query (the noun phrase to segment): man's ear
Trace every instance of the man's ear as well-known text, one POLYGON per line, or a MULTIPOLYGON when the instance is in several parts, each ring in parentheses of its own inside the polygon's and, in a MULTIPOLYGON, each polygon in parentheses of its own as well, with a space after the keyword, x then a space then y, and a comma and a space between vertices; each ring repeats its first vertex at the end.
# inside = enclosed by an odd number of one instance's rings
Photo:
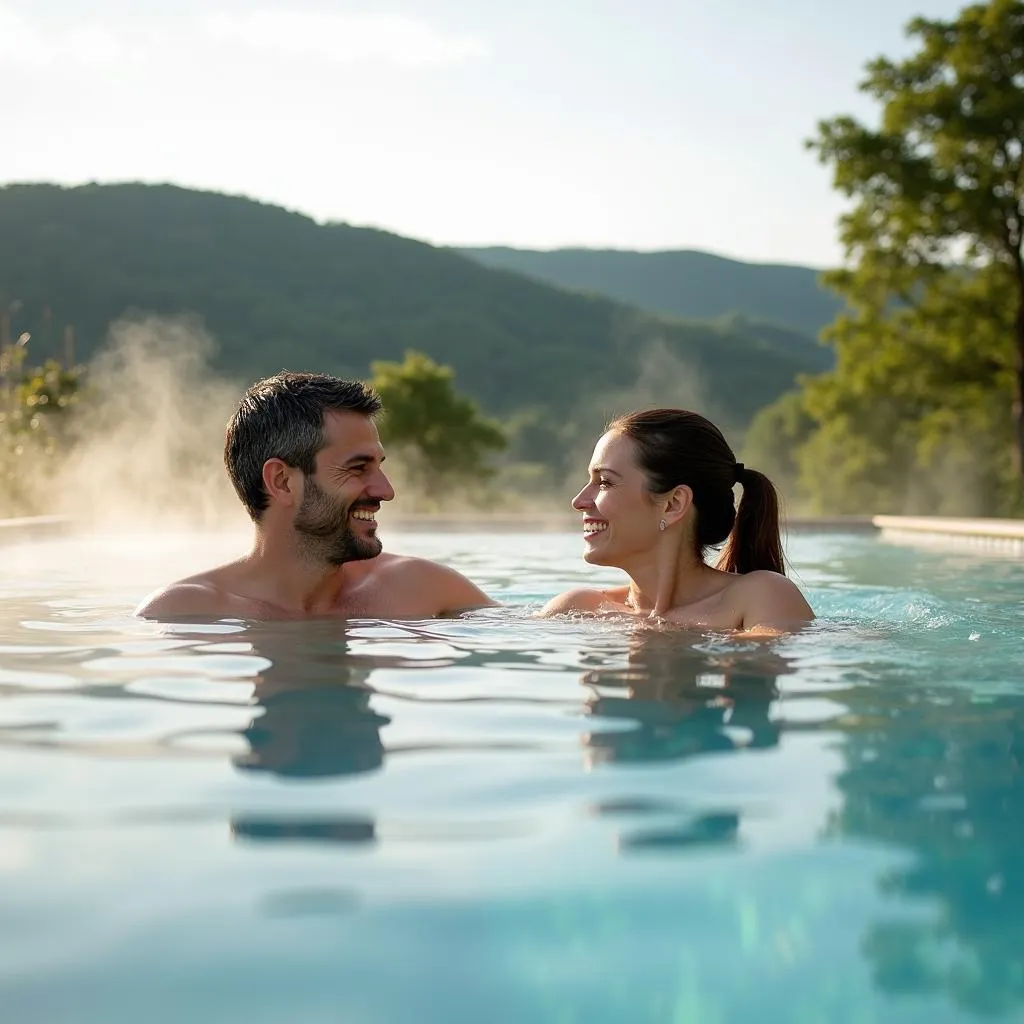
POLYGON ((668 525, 672 525, 682 520, 693 505, 693 491, 688 485, 679 485, 665 496, 662 517, 668 525))
POLYGON ((262 473, 263 484, 271 502, 291 507, 298 505, 302 501, 303 487, 303 474, 280 459, 272 458, 264 463, 262 473))

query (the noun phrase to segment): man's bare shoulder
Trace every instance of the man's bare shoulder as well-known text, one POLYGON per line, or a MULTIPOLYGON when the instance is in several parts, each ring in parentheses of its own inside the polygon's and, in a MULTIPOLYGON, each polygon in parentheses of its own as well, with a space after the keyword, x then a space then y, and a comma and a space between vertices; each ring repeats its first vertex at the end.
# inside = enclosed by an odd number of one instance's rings
POLYGON ((400 586, 430 594, 437 605, 437 615, 484 607, 492 607, 498 604, 465 576, 452 568, 426 558, 384 552, 367 564, 367 576, 382 586, 400 586))
POLYGON ((147 596, 134 611, 134 616, 142 618, 159 619, 181 616, 223 616, 241 611, 242 600, 225 587, 223 577, 228 567, 221 567, 214 570, 188 577, 156 590, 147 596))

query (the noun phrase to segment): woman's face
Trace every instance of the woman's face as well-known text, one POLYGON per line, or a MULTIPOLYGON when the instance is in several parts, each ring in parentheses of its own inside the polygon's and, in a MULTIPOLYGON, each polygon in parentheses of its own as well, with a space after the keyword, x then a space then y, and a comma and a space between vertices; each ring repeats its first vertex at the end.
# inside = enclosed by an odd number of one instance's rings
POLYGON ((585 545, 584 560, 593 564, 621 567, 653 548, 659 537, 659 511, 646 488, 644 474, 636 463, 634 443, 627 437, 617 432, 608 432, 597 442, 589 468, 589 482, 572 500, 572 507, 583 514, 583 528, 585 545))

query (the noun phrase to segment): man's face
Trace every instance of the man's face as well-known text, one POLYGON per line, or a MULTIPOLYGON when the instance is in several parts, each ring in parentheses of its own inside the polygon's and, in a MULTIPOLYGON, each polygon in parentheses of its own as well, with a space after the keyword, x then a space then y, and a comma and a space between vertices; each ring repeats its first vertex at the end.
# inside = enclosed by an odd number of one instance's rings
POLYGON ((325 414, 324 432, 327 443, 317 454, 315 474, 304 479, 303 497, 293 523, 305 549, 315 558, 337 566, 349 561, 376 557, 383 548, 376 534, 375 514, 381 503, 394 499, 394 491, 381 466, 385 457, 376 426, 370 417, 358 413, 333 411, 325 414))

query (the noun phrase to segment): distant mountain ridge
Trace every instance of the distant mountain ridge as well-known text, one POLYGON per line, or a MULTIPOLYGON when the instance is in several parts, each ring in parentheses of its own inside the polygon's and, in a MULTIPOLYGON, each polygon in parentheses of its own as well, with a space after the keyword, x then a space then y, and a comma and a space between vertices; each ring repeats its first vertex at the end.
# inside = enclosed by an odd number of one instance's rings
POLYGON ((808 267, 750 263, 693 250, 638 251, 576 248, 533 250, 498 246, 490 247, 461 247, 455 250, 489 267, 513 271, 558 287, 604 296, 653 313, 710 321, 734 313, 798 330, 813 337, 841 311, 842 301, 819 284, 820 271, 808 267))
POLYGON ((487 266, 456 252, 376 230, 316 222, 308 217, 247 199, 162 185, 92 185, 73 188, 24 183, 0 188, 0 299, 19 300, 11 331, 31 331, 34 357, 59 351, 63 324, 74 324, 79 357, 87 358, 102 345, 111 322, 129 311, 199 314, 220 345, 214 369, 245 381, 287 367, 366 376, 374 359, 399 359, 412 347, 455 369, 457 387, 473 396, 488 414, 542 424, 532 447, 538 458, 547 458, 573 430, 583 437, 624 404, 690 401, 731 430, 742 430, 758 410, 792 387, 798 374, 817 372, 831 365, 832 353, 801 333, 738 315, 713 323, 660 318, 603 297, 581 295, 487 266))

